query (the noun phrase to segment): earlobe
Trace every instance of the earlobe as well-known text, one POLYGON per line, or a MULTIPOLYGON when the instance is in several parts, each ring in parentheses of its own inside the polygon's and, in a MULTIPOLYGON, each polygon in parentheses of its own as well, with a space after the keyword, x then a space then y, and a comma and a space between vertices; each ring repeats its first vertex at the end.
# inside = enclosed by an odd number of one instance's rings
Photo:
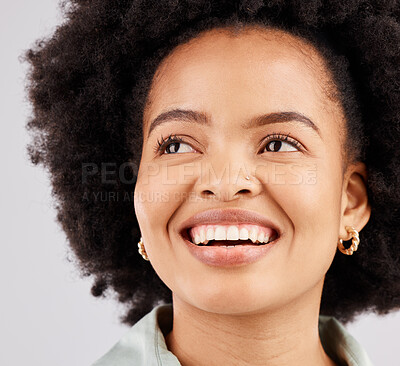
POLYGON ((371 209, 368 198, 367 189, 367 172, 365 164, 361 162, 358 162, 349 166, 346 173, 343 187, 342 204, 340 231, 340 239, 348 240, 352 237, 345 229, 346 226, 353 226, 357 231, 361 231, 370 219, 371 209))

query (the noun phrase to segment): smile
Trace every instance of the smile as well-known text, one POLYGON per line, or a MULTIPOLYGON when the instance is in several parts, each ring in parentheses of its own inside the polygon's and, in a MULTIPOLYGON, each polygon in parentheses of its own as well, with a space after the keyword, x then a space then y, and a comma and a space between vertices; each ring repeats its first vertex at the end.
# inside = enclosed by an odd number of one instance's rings
POLYGON ((256 212, 237 208, 230 208, 228 209, 216 209, 199 212, 182 223, 178 230, 189 252, 198 260, 210 266, 227 267, 246 265, 258 261, 273 249, 281 237, 282 230, 271 220, 256 212))
POLYGON ((188 230, 190 239, 193 244, 200 245, 208 245, 212 246, 214 245, 225 246, 228 248, 232 248, 237 245, 260 244, 258 245, 266 244, 276 239, 277 235, 276 231, 274 229, 252 224, 233 224, 229 225, 198 225, 193 227, 188 230))

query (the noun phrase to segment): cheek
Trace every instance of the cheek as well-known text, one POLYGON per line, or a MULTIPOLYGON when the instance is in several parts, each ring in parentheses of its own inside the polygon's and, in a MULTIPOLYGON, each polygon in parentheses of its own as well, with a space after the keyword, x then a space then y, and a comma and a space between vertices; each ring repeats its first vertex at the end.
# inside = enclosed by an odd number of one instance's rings
POLYGON ((315 163, 282 169, 286 184, 271 184, 268 189, 285 216, 287 223, 292 226, 287 228, 293 237, 286 241, 287 256, 293 268, 293 273, 302 276, 305 282, 317 279, 324 275, 330 266, 336 251, 336 245, 338 238, 340 218, 341 184, 341 179, 339 166, 335 167, 335 162, 322 159, 315 163))
MULTIPOLYGON (((146 246, 146 250, 150 257, 154 245, 160 246, 160 240, 168 240, 168 222, 173 217, 174 213, 189 195, 187 191, 188 185, 183 184, 176 178, 181 176, 181 167, 156 164, 143 164, 140 168, 134 194, 134 203, 135 211, 146 246)), ((157 248, 158 253, 163 247, 157 248)), ((163 246, 167 249, 169 247, 163 246)))
POLYGON ((187 181, 179 181, 176 177, 182 177, 182 166, 169 166, 156 164, 152 164, 141 165, 139 172, 134 194, 134 203, 136 215, 140 228, 147 254, 150 259, 152 267, 165 284, 173 290, 175 290, 179 275, 176 271, 176 266, 170 263, 175 263, 181 265, 181 271, 185 271, 182 267, 182 260, 179 260, 179 251, 177 252, 175 244, 171 237, 174 233, 169 226, 169 222, 182 204, 190 195, 191 184, 187 184, 187 181))

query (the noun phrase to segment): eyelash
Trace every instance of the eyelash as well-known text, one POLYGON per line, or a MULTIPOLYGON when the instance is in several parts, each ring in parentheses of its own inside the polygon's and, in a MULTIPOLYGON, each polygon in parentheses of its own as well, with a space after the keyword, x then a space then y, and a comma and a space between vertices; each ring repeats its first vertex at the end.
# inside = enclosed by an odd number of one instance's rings
MULTIPOLYGON (((171 134, 166 138, 161 137, 161 141, 157 139, 157 144, 154 149, 154 152, 160 155, 163 155, 168 145, 174 143, 188 143, 184 139, 175 135, 171 134)), ((289 137, 289 134, 275 133, 271 133, 273 134, 267 136, 266 140, 263 145, 263 150, 265 149, 269 142, 276 140, 282 141, 288 143, 299 150, 302 150, 301 145, 299 142, 289 137)))
POLYGON ((294 139, 289 137, 289 134, 276 133, 272 133, 272 134, 267 136, 266 141, 263 145, 264 146, 263 149, 265 149, 269 142, 276 140, 286 142, 296 148, 301 151, 302 150, 302 146, 299 142, 294 139))
POLYGON ((157 153, 160 155, 164 154, 164 152, 166 148, 169 144, 176 143, 181 143, 181 142, 185 143, 184 139, 175 135, 170 134, 166 139, 161 136, 161 141, 157 140, 157 144, 154 149, 155 153, 157 153))

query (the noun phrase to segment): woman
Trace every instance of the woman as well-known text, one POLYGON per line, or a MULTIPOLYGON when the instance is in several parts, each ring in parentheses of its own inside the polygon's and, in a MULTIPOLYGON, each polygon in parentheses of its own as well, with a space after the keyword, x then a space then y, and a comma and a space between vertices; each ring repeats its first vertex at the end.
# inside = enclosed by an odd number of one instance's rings
POLYGON ((399 2, 352 1, 348 2, 222 1, 159 1, 149 6, 147 1, 71 1, 64 5, 66 20, 50 39, 41 41, 26 56, 32 66, 28 87, 35 114, 27 127, 33 131, 34 141, 29 148, 32 160, 49 168, 58 205, 58 218, 69 239, 83 274, 94 276, 93 296, 101 296, 110 288, 129 309, 121 320, 133 328, 94 365, 372 365, 365 351, 342 325, 367 309, 384 314, 400 306, 398 234, 400 194, 398 189, 400 92, 399 2))

